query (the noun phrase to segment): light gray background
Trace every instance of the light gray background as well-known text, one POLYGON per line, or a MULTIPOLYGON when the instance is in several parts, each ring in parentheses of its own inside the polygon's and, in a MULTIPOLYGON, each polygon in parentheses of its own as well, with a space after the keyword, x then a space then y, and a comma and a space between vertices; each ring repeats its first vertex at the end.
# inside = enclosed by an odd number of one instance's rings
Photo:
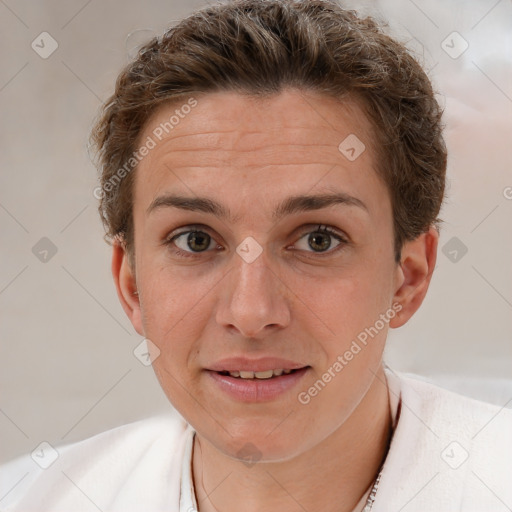
MULTIPOLYGON (((1 459, 6 460, 31 452, 43 439, 55 446, 82 439, 99 432, 170 408, 150 368, 142 365, 132 352, 142 340, 133 330, 117 300, 110 272, 110 249, 105 243, 92 191, 96 185, 96 172, 89 160, 86 147, 87 136, 99 106, 112 92, 116 76, 134 45, 205 3, 200 1, 0 0, 0 80, 1 152, 0 221, 2 229, 0 291, 2 356, 0 360, 0 417, 1 459), (58 42, 58 49, 44 60, 30 46, 43 30, 58 42), (42 263, 31 250, 43 236, 51 239, 58 253, 42 263)), ((390 333, 386 359, 392 368, 428 376, 445 385, 505 405, 512 397, 512 266, 512 152, 512 4, 511 0, 435 1, 387 0, 380 2, 350 2, 345 4, 388 20, 395 34, 417 51, 435 82, 445 109, 446 135, 449 150, 448 199, 442 213, 444 220, 440 248, 456 236, 469 250, 456 263, 440 252, 429 295, 419 313, 404 327, 390 333), (470 46, 455 60, 444 51, 442 44, 460 48, 451 33, 456 30, 470 46), (490 397, 486 390, 490 381, 494 387, 490 397)))

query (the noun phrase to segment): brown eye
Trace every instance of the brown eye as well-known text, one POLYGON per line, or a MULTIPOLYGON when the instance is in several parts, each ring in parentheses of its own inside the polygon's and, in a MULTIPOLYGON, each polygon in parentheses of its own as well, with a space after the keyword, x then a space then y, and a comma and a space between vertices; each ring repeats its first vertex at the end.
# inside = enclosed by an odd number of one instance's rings
POLYGON ((327 226, 319 226, 314 231, 310 231, 304 234, 296 245, 296 248, 306 252, 321 253, 327 252, 331 248, 333 239, 334 239, 336 243, 333 248, 329 253, 333 253, 338 247, 340 248, 349 242, 341 235, 335 232, 327 226), (306 247, 301 245, 304 238, 306 247))
POLYGON ((328 249, 331 245, 331 235, 326 234, 324 233, 314 232, 309 235, 308 240, 310 247, 317 251, 323 252, 328 249))
POLYGON ((210 235, 202 231, 187 231, 175 236, 172 240, 178 248, 187 252, 203 252, 207 250, 210 246, 212 242, 210 235), (186 237, 183 235, 188 235, 186 237))

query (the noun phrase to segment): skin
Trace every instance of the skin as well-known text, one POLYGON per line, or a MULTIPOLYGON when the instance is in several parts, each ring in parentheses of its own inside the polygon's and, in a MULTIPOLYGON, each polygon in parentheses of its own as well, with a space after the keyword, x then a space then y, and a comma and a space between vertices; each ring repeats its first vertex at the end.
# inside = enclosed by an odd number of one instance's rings
MULTIPOLYGON (((338 101, 313 93, 289 89, 267 99, 258 99, 229 92, 197 95, 198 105, 142 160, 137 169, 134 190, 135 268, 131 268, 123 245, 117 241, 113 247, 112 270, 120 302, 137 332, 152 341, 161 351, 152 366, 170 402, 197 431, 193 453, 193 478, 200 511, 315 510, 351 512, 373 481, 386 454, 390 435, 388 392, 381 362, 388 324, 306 405, 299 402, 296 395, 312 386, 362 332, 394 305, 401 304, 400 313, 388 322, 393 329, 406 323, 424 300, 435 264, 438 234, 434 228, 404 245, 400 263, 394 260, 392 210, 387 188, 376 172, 370 124, 355 101, 338 101), (217 388, 204 369, 217 360, 232 356, 276 356, 311 366, 297 387, 272 401, 249 405, 232 399, 217 388), (365 207, 343 204, 289 214, 277 220, 271 216, 276 206, 291 195, 342 192, 358 199, 365 207), (220 218, 210 213, 163 207, 147 212, 154 199, 166 193, 208 197, 228 208, 234 218, 220 218), (198 223, 212 240, 206 252, 194 252, 197 246, 187 245, 187 234, 173 245, 164 241, 198 223), (334 237, 324 235, 332 245, 323 253, 307 239, 321 225, 328 225, 346 241, 340 245, 334 237), (349 134, 355 134, 367 148, 355 161, 349 161, 337 148, 349 134), (250 235, 263 248, 260 257, 247 264, 235 250, 250 235), (250 442, 261 459, 255 464, 244 464, 241 458, 250 442), (193 258, 176 255, 177 245, 193 258)), ((141 141, 173 113, 177 105, 165 105, 156 112, 141 135, 141 141)))

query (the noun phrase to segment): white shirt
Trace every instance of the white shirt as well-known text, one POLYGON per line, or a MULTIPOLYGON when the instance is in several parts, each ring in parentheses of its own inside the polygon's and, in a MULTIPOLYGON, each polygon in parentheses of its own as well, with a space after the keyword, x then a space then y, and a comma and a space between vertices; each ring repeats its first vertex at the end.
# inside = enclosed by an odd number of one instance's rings
MULTIPOLYGON (((512 411, 455 394, 418 379, 386 369, 392 409, 396 423, 388 454, 385 461, 372 512, 455 512, 506 512, 512 509, 512 411)), ((194 431, 182 418, 175 416, 162 416, 118 427, 81 442, 58 449, 60 456, 47 470, 39 469, 29 456, 0 467, 0 510, 7 512, 96 512, 191 512, 196 509, 191 470, 192 443, 194 431), (28 471, 28 475, 6 496, 1 498, 28 471)), ((367 499, 364 495, 355 510, 362 510, 367 499)))

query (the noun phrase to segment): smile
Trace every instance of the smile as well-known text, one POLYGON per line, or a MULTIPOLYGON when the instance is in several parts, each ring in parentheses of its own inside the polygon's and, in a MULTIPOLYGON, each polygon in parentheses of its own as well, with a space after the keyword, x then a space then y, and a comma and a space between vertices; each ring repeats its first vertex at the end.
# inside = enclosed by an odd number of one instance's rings
POLYGON ((284 374, 286 375, 291 373, 296 370, 286 369, 270 369, 270 370, 254 372, 255 371, 229 371, 219 372, 220 374, 225 375, 229 375, 232 377, 244 379, 267 379, 280 376, 284 374))

